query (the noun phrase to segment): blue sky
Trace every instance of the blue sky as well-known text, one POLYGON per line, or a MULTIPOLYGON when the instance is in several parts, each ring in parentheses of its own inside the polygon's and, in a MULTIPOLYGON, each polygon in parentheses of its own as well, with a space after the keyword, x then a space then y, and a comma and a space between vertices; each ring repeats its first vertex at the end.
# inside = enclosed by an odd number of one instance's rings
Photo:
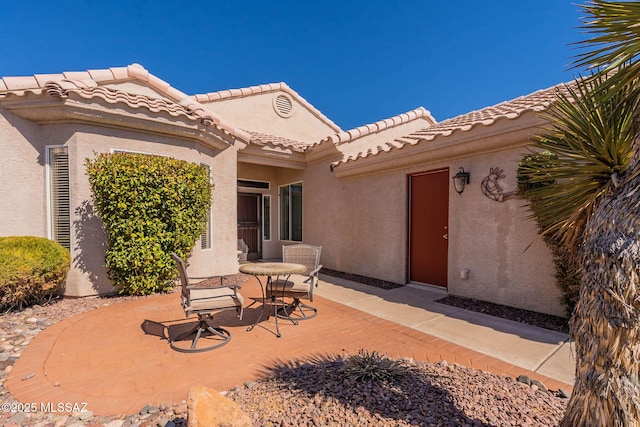
POLYGON ((15 76, 106 68, 138 63, 179 90, 191 94, 283 81, 345 130, 396 115, 423 105, 439 121, 573 79, 578 72, 567 67, 577 50, 569 45, 584 36, 578 28, 582 12, 573 0, 436 0, 238 1, 175 1, 153 0, 121 1, 65 1, 1 0, 0 5, 0 76, 15 76))

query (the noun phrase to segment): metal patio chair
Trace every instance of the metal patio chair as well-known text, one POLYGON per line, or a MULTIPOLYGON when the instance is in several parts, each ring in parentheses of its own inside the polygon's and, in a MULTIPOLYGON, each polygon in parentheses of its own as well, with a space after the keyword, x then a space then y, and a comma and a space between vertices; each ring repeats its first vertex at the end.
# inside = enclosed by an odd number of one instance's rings
POLYGON ((185 332, 179 334, 173 338, 169 337, 171 349, 181 352, 202 352, 218 348, 228 343, 231 338, 230 332, 214 324, 213 313, 234 309, 242 320, 244 299, 241 294, 237 292, 240 287, 239 285, 224 285, 225 276, 199 277, 188 278, 184 261, 176 253, 171 254, 177 265, 181 283, 181 303, 187 317, 195 313, 198 317, 197 325, 185 332), (213 278, 220 278, 220 286, 199 286, 190 280, 202 281, 213 278), (185 347, 184 342, 192 336, 190 347, 185 347), (209 341, 205 346, 198 347, 198 341, 209 341))
POLYGON ((285 318, 296 324, 298 320, 305 320, 313 318, 317 315, 317 308, 304 303, 301 300, 313 301, 313 290, 318 284, 318 275, 323 266, 319 264, 322 246, 315 246, 304 244, 295 244, 293 245, 283 246, 283 262, 301 264, 306 267, 306 272, 301 275, 292 275, 285 279, 279 278, 272 282, 272 286, 267 289, 267 297, 273 297, 281 299, 283 301, 291 299, 290 303, 284 305, 278 312, 279 318, 285 318))

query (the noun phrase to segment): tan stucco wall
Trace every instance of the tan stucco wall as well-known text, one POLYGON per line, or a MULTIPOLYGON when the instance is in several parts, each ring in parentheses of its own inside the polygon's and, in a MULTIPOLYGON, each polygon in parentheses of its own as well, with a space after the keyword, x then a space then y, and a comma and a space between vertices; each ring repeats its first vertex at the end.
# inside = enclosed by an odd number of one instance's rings
POLYGON ((0 236, 21 235, 29 235, 41 237, 47 237, 46 214, 45 210, 46 202, 44 163, 45 165, 45 145, 52 142, 45 138, 39 126, 8 113, 0 105, 0 157, 1 161, 0 172, 0 236))
POLYGON ((526 201, 520 198, 514 198, 499 202, 490 199, 481 193, 481 181, 490 174, 490 168, 498 167, 504 170, 505 178, 498 181, 505 191, 516 190, 517 161, 524 155, 524 149, 514 149, 461 160, 451 170, 452 176, 456 172, 458 164, 471 173, 471 182, 462 195, 452 194, 450 201, 449 293, 562 316, 563 310, 558 302, 560 295, 555 283, 553 266, 550 251, 536 233, 535 223, 527 219, 529 212, 525 207, 526 201), (464 280, 460 278, 461 269, 468 269, 468 279, 464 280))
MULTIPOLYGON (((199 164, 204 163, 210 165, 214 187, 212 205, 212 249, 201 249, 199 240, 196 244, 189 259, 189 274, 197 276, 237 273, 235 217, 236 207, 236 176, 235 171, 236 151, 232 148, 221 151, 211 149, 192 142, 176 140, 155 136, 147 136, 124 131, 93 129, 88 127, 74 133, 69 143, 71 171, 72 206, 81 206, 90 200, 91 194, 83 164, 85 158, 94 158, 96 153, 107 152, 112 149, 123 149, 151 154, 163 155, 199 164)), ((93 243, 102 239, 93 239, 85 243, 77 237, 71 242, 76 266, 82 266, 81 259, 85 258, 93 263, 91 269, 76 268, 70 275, 67 286, 68 292, 72 292, 76 295, 86 295, 93 291, 101 293, 110 290, 110 284, 104 279, 105 275, 102 267, 97 265, 97 260, 103 263, 104 249, 93 243)), ((96 219, 87 219, 75 214, 72 220, 75 232, 90 230, 101 236, 101 223, 96 219)))
POLYGON ((453 294, 556 315, 563 315, 564 311, 558 302, 559 292, 555 285, 554 272, 549 250, 537 237, 533 223, 526 219, 528 214, 521 199, 507 200, 501 203, 489 199, 480 192, 481 179, 489 174, 489 167, 502 167, 505 172, 505 190, 513 189, 519 149, 508 152, 459 161, 434 163, 399 171, 346 179, 337 179, 328 174, 328 164, 319 164, 308 169, 304 175, 305 219, 304 234, 305 242, 323 244, 322 262, 324 267, 405 284, 408 279, 408 174, 448 167, 452 176, 460 165, 471 172, 471 183, 460 196, 450 186, 449 207, 448 292, 453 294), (467 280, 460 280, 460 272, 463 268, 469 271, 467 280))
POLYGON ((517 162, 526 151, 526 137, 531 131, 512 133, 513 122, 504 122, 491 129, 494 135, 488 139, 486 128, 474 139, 471 133, 459 134, 460 140, 448 139, 447 143, 453 146, 457 143, 474 145, 487 144, 511 146, 516 148, 482 149, 466 157, 458 154, 471 151, 444 146, 434 151, 428 143, 406 148, 406 155, 400 157, 398 151, 373 156, 379 163, 366 174, 338 177, 329 171, 330 159, 311 164, 303 174, 305 215, 304 240, 323 245, 322 262, 325 267, 401 283, 408 281, 408 174, 449 167, 451 177, 462 166, 471 173, 471 182, 462 195, 458 195, 451 184, 449 194, 449 245, 448 292, 453 294, 556 315, 565 315, 558 301, 560 294, 555 284, 554 273, 550 251, 536 235, 535 225, 527 219, 528 213, 523 200, 515 199, 497 202, 482 195, 480 184, 493 166, 503 169, 506 178, 499 182, 507 192, 515 189, 517 162), (394 155, 393 168, 384 171, 385 155, 394 155), (467 280, 459 279, 462 268, 470 270, 467 280), (447 153, 452 153, 453 157, 447 159, 447 153))
POLYGON ((306 142, 315 142, 336 132, 335 130, 299 103, 291 96, 282 91, 274 91, 243 97, 238 97, 212 102, 203 102, 210 110, 222 116, 228 121, 241 128, 273 135, 281 135, 291 139, 306 142), (291 116, 284 118, 277 114, 273 107, 273 100, 279 95, 284 95, 290 98, 293 104, 291 116))
POLYGON ((329 170, 330 160, 315 163, 306 170, 304 177, 304 206, 305 210, 304 237, 306 243, 321 244, 323 249, 321 262, 325 267, 346 272, 359 274, 405 284, 403 254, 406 253, 406 231, 405 227, 406 207, 406 193, 402 190, 405 178, 398 174, 384 174, 344 180, 336 178, 329 170))
POLYGON ((212 248, 202 250, 198 241, 189 260, 189 273, 196 276, 237 273, 236 238, 236 173, 237 151, 233 148, 216 150, 199 143, 114 129, 108 129, 86 125, 36 125, 3 111, 0 117, 0 147, 5 154, 0 171, 0 197, 4 201, 0 206, 0 235, 32 235, 47 237, 45 150, 46 145, 65 145, 69 147, 72 240, 71 244, 72 264, 66 283, 66 294, 74 297, 113 292, 111 283, 107 280, 104 265, 104 235, 101 222, 95 215, 90 202, 91 193, 84 165, 85 158, 94 158, 96 153, 108 152, 113 148, 168 156, 197 163, 205 163, 211 166, 214 188, 212 206, 212 248))

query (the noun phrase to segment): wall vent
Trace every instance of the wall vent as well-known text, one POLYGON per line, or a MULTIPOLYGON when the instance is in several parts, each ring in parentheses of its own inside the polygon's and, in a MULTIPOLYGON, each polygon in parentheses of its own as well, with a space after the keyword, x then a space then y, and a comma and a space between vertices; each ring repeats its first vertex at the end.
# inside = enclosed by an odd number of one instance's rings
POLYGON ((291 116, 293 108, 293 103, 290 97, 286 95, 280 94, 275 97, 273 101, 273 106, 275 111, 282 117, 286 118, 291 116))

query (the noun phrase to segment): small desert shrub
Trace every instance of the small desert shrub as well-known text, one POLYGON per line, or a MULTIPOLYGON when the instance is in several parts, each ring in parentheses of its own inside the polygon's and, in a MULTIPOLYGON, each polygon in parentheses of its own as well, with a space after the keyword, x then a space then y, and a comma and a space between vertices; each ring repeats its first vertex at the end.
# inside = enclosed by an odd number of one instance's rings
POLYGON ((0 309, 7 310, 16 308, 20 309, 29 305, 45 302, 63 290, 64 281, 70 267, 70 255, 67 249, 55 242, 45 238, 25 236, 0 238, 0 309))
POLYGON ((341 368, 343 374, 348 378, 354 381, 363 382, 373 382, 386 383, 396 381, 402 379, 408 372, 409 368, 397 361, 381 355, 375 351, 370 352, 362 349, 355 355, 349 356, 344 362, 341 368))

